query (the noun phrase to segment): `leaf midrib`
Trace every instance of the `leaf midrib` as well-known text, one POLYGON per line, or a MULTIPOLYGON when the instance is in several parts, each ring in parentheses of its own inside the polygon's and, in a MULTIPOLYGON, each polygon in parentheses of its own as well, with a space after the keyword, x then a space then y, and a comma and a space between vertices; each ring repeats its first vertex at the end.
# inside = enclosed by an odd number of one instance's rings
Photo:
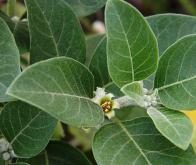
POLYGON ((173 86, 178 85, 182 83, 190 81, 194 79, 196 79, 196 76, 192 76, 194 77, 189 78, 179 81, 178 81, 174 83, 169 84, 161 87, 157 88, 159 91, 173 86))
POLYGON ((129 57, 130 57, 132 72, 131 70, 132 77, 132 81, 134 81, 135 77, 134 79, 134 75, 133 60, 131 54, 132 54, 131 51, 131 47, 128 45, 130 45, 128 40, 127 37, 124 27, 120 18, 118 10, 117 10, 115 5, 113 4, 115 10, 117 14, 118 20, 119 18, 120 25, 122 29, 123 33, 125 37, 125 41, 126 41, 129 53, 129 57))
POLYGON ((122 129, 127 136, 128 136, 135 146, 139 151, 140 153, 144 158, 148 164, 148 165, 152 165, 150 161, 140 147, 137 143, 132 137, 132 136, 127 129, 122 123, 119 119, 116 118, 117 122, 117 123, 122 129))
POLYGON ((89 98, 81 96, 76 95, 72 95, 64 93, 49 92, 47 91, 43 92, 33 91, 16 91, 16 90, 10 93, 9 90, 9 88, 7 94, 10 95, 14 95, 14 93, 21 93, 36 94, 41 94, 45 95, 43 94, 50 95, 62 96, 75 97, 81 99, 85 99, 92 102, 93 101, 89 98))

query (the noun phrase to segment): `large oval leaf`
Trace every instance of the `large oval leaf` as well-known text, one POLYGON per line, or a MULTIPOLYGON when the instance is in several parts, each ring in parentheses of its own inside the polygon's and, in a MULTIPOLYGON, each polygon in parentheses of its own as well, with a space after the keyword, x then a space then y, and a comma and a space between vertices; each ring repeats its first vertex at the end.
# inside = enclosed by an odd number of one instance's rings
POLYGON ((67 56, 75 59, 81 62, 85 62, 85 53, 86 51, 84 34, 80 26, 79 22, 70 8, 66 4, 64 0, 49 0, 45 1, 35 0, 25 0, 27 6, 29 26, 30 30, 31 40, 31 63, 34 63, 38 61, 58 56, 67 56))
POLYGON ((15 153, 18 157, 32 157, 36 155, 42 151, 46 146, 48 144, 49 140, 53 133, 57 121, 53 118, 44 112, 43 112, 36 108, 25 103, 21 102, 17 101, 19 102, 14 102, 7 104, 1 113, 0 118, 1 131, 12 146, 15 153))
POLYGON ((37 156, 26 161, 32 165, 71 165, 91 165, 91 164, 84 154, 82 152, 63 141, 51 141, 44 152, 37 156))
POLYGON ((146 78, 152 74, 156 70, 157 66, 158 52, 158 48, 155 36, 154 35, 148 24, 139 11, 132 6, 125 2, 120 0, 108 0, 106 7, 106 18, 107 40, 107 44, 108 66, 110 75, 113 81, 120 87, 134 81, 142 80, 146 78))
POLYGON ((17 47, 13 36, 9 28, 4 21, 0 18, 0 102, 14 101, 12 100, 15 100, 11 97, 5 94, 7 89, 11 83, 20 72, 20 56, 19 51, 17 47))
POLYGON ((177 146, 182 149, 185 150, 187 149, 191 142, 193 130, 192 122, 189 119, 185 114, 181 112, 175 111, 165 108, 157 108, 159 109, 153 108, 149 108, 147 111, 147 112, 154 122, 155 125, 158 130, 169 140, 177 146))
POLYGON ((8 91, 9 94, 13 96, 37 107, 41 109, 55 117, 63 122, 74 125, 81 126, 95 126, 103 121, 103 113, 98 105, 92 102, 89 98, 93 98, 93 93, 94 83, 93 76, 85 66, 74 60, 69 58, 63 57, 57 57, 59 58, 50 59, 33 65, 24 71, 15 81, 11 86, 8 91))
POLYGON ((114 124, 109 124, 102 127, 96 134, 94 138, 93 147, 93 152, 96 160, 99 165, 123 165, 127 164, 144 165, 158 165, 156 164, 172 165, 176 164, 183 165, 194 165, 196 161, 196 157, 194 152, 190 146, 188 150, 184 151, 176 147, 165 138, 158 132, 153 124, 152 120, 148 118, 138 118, 131 121, 123 122, 118 125, 114 124))
POLYGON ((105 4, 107 0, 65 0, 65 2, 69 4, 73 9, 73 10, 77 16, 85 16, 95 12, 99 9, 103 7, 105 4))
POLYGON ((175 42, 180 38, 186 35, 196 33, 196 17, 186 15, 176 14, 158 14, 160 15, 156 15, 148 17, 147 16, 147 21, 148 21, 152 29, 155 34, 158 41, 159 50, 159 54, 162 55, 162 54, 169 46, 175 42))
POLYGON ((196 35, 190 35, 181 39, 174 44, 166 50, 160 59, 159 67, 158 68, 155 79, 155 88, 158 88, 158 93, 162 103, 167 107, 172 109, 183 110, 192 110, 196 109, 196 69, 195 65, 196 57, 195 53, 196 51, 196 35))

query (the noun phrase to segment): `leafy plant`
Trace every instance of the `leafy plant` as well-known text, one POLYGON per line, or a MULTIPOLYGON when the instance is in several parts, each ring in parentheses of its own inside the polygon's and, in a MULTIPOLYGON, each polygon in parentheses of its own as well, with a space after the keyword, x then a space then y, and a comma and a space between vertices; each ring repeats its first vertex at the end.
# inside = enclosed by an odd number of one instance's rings
POLYGON ((96 1, 92 3, 90 0, 83 1, 53 0, 42 1, 36 0, 25 0, 28 16, 28 24, 23 20, 15 22, 3 13, 0 16, 0 100, 1 104, 0 123, 0 165, 7 164, 23 165, 30 164, 34 165, 43 164, 59 165, 76 164, 92 164, 81 151, 61 140, 54 141, 52 137, 55 129, 58 134, 63 134, 61 124, 71 125, 72 134, 82 143, 86 143, 85 138, 92 141, 92 151, 97 164, 104 165, 123 165, 127 164, 150 165, 160 164, 165 165, 194 165, 196 161, 196 156, 191 143, 193 132, 193 126, 191 120, 181 111, 191 111, 196 109, 196 69, 195 65, 196 57, 196 17, 174 14, 162 14, 145 18, 138 10, 126 2, 121 0, 96 1), (87 15, 102 7, 106 2, 105 15, 106 34, 90 37, 86 39, 77 17, 87 15), (30 65, 21 68, 21 61, 22 53, 30 52, 30 65))

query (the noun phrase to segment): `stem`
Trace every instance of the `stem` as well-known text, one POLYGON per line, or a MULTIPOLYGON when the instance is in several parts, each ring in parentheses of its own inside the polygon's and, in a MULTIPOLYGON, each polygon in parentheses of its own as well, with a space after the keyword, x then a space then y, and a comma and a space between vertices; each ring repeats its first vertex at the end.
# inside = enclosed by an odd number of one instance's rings
POLYGON ((16 0, 8 0, 7 5, 7 12, 8 16, 13 17, 15 14, 15 10, 16 0))
POLYGON ((120 109, 121 108, 129 106, 136 106, 137 104, 134 100, 127 96, 122 96, 124 97, 121 97, 117 99, 113 100, 119 103, 118 104, 120 105, 120 109))

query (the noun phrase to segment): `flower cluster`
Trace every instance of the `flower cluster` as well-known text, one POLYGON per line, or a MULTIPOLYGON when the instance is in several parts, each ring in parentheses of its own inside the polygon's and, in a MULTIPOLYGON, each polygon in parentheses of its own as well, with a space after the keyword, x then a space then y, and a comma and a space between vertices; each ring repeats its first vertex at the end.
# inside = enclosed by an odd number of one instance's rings
POLYGON ((3 138, 1 138, 0 141, 0 158, 1 158, 6 161, 11 159, 15 157, 16 157, 12 148, 7 140, 3 138))
POLYGON ((158 102, 158 100, 156 96, 156 91, 153 93, 152 93, 145 88, 143 88, 144 96, 143 95, 144 103, 144 107, 146 108, 153 107, 157 106, 158 102))
POLYGON ((105 89, 97 87, 96 91, 94 92, 95 96, 92 100, 92 101, 101 106, 102 109, 105 115, 110 119, 115 116, 115 112, 114 109, 119 109, 119 104, 114 99, 113 101, 114 95, 110 93, 106 93, 105 90, 105 89))

